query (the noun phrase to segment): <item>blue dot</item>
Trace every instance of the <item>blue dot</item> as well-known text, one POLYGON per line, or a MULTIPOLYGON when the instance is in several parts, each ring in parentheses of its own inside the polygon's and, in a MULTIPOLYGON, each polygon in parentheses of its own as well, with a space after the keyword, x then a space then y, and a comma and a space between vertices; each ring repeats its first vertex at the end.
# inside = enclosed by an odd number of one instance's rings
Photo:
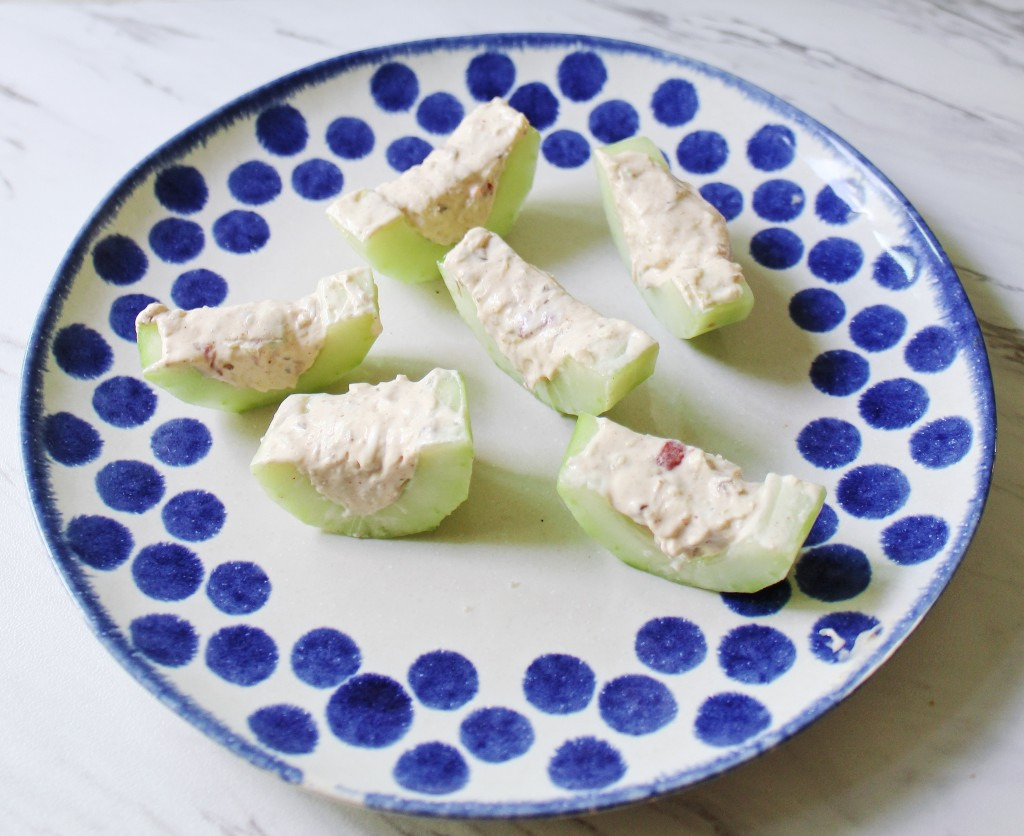
POLYGON ((562 92, 568 99, 578 102, 586 101, 597 95, 603 87, 609 75, 603 61, 596 53, 589 51, 580 51, 569 54, 560 62, 557 72, 558 85, 562 92))
POLYGON ((298 678, 307 684, 319 688, 335 687, 358 671, 361 664, 361 653, 355 642, 346 634, 338 630, 324 627, 315 629, 303 635, 294 645, 291 656, 292 669, 298 678))
POLYGON ((469 780, 469 769, 464 759, 456 748, 441 742, 427 742, 405 752, 399 757, 393 772, 394 778, 399 785, 411 791, 434 795, 442 795, 451 793, 463 788, 469 780))
POLYGON ((789 303, 789 314, 794 323, 804 330, 815 333, 822 333, 830 331, 837 327, 845 318, 846 308, 840 296, 828 289, 815 287, 802 290, 794 294, 789 303))
POLYGON ((679 164, 687 171, 694 174, 710 174, 719 170, 727 160, 729 151, 726 139, 720 134, 714 131, 700 130, 689 134, 682 139, 677 148, 676 154, 679 164))
POLYGON ((191 166, 175 165, 163 170, 157 175, 154 186, 156 198, 166 209, 184 214, 190 214, 200 211, 205 205, 208 199, 209 193, 205 180, 199 170, 191 166))
POLYGON ((395 139, 386 150, 385 155, 390 167, 399 172, 403 172, 421 163, 433 150, 431 144, 420 138, 412 135, 395 139))
POLYGON ((523 679, 523 688, 527 700, 538 709, 550 714, 566 714, 580 711, 589 704, 596 685, 595 675, 587 664, 574 656, 563 654, 548 654, 536 658, 529 666, 523 679))
POLYGON ((864 308, 851 319, 850 330, 851 338, 862 349, 873 352, 883 351, 897 344, 904 334, 907 326, 907 318, 902 312, 888 305, 881 304, 864 308))
POLYGON ((557 749, 548 766, 548 776, 555 785, 570 790, 598 790, 613 784, 622 778, 626 770, 626 765, 620 753, 608 743, 593 737, 585 736, 567 741, 557 749))
POLYGON ((82 324, 77 323, 65 327, 56 333, 52 346, 52 351, 57 364, 66 374, 79 379, 93 379, 105 373, 113 364, 113 352, 104 338, 96 331, 82 324))
POLYGON ((850 280, 862 266, 864 258, 863 249, 855 242, 845 238, 831 237, 817 242, 808 253, 807 265, 812 274, 829 283, 842 283, 850 280))
POLYGON ((889 516, 897 511, 906 503, 910 493, 910 483, 906 476, 895 466, 876 464, 856 467, 843 476, 837 487, 837 500, 842 509, 853 516, 860 518, 879 519, 889 516))
POLYGON ((639 117, 634 107, 624 100, 609 100, 595 107, 590 114, 588 123, 591 133, 601 142, 607 144, 613 143, 635 135, 639 126, 639 117))
POLYGON ((800 432, 797 439, 797 446, 804 459, 820 468, 833 469, 847 465, 856 459, 861 450, 862 442, 860 433, 854 425, 842 419, 824 417, 810 422, 800 432))
POLYGON ((184 263, 197 256, 202 250, 205 244, 205 238, 202 227, 194 222, 178 218, 168 218, 157 222, 151 229, 149 235, 149 244, 158 257, 166 262, 176 264, 184 263))
POLYGON ((743 194, 739 189, 727 183, 713 182, 701 186, 699 192, 704 199, 718 210, 726 221, 731 221, 742 212, 744 204, 743 194))
POLYGON ((432 651, 417 658, 409 669, 408 680, 414 694, 427 707, 442 710, 453 710, 465 704, 475 696, 478 688, 478 676, 475 668, 470 660, 458 653, 451 651, 432 651))
POLYGON ((317 158, 308 160, 296 166, 292 173, 291 181, 292 187, 297 194, 307 200, 323 200, 333 197, 341 192, 344 184, 344 178, 340 169, 332 163, 326 160, 317 158))
POLYGON ((215 307, 221 304, 227 296, 228 284, 219 274, 204 268, 199 268, 182 273, 174 282, 171 289, 171 297, 175 305, 184 310, 188 310, 204 307, 215 307))
POLYGON ((195 553, 179 544, 171 543, 159 543, 141 548, 132 563, 132 575, 138 589, 149 597, 163 601, 179 601, 190 597, 201 585, 203 574, 202 563, 195 553))
POLYGON ((248 726, 263 745, 280 752, 293 755, 308 754, 314 750, 318 741, 318 733, 314 719, 308 712, 297 706, 285 704, 278 704, 259 709, 248 717, 248 726))
POLYGON ((128 428, 140 426, 148 421, 154 414, 157 404, 157 397, 152 388, 137 378, 126 376, 116 376, 106 380, 96 388, 92 400, 92 405, 101 419, 115 427, 128 428))
POLYGON ((106 282, 116 285, 127 285, 138 281, 144 276, 148 267, 148 260, 143 250, 133 239, 121 234, 113 234, 99 241, 93 249, 92 258, 94 267, 98 275, 106 282))
POLYGON ((526 717, 511 709, 500 707, 490 707, 474 711, 463 720, 460 726, 460 741, 467 750, 477 758, 488 763, 501 763, 523 755, 533 744, 535 737, 532 727, 526 717))
POLYGON ((784 579, 757 592, 751 593, 721 593, 722 600, 731 611, 746 617, 760 617, 774 614, 782 610, 790 599, 793 590, 788 580, 784 579))
POLYGON ((164 479, 153 466, 143 462, 131 460, 118 460, 109 463, 100 470, 96 477, 96 485, 99 496, 106 505, 112 509, 132 513, 142 513, 150 509, 160 502, 164 493, 164 479))
POLYGON ((796 581, 801 590, 810 597, 827 602, 845 601, 858 595, 869 586, 872 574, 870 563, 864 552, 852 546, 841 544, 827 544, 807 550, 797 563, 795 574, 796 581))
POLYGON ((229 615, 240 615, 253 613, 264 606, 271 593, 271 583, 265 571, 257 564, 246 561, 233 561, 220 564, 210 573, 206 588, 206 594, 217 609, 229 615))
POLYGON ((728 677, 744 684, 761 685, 771 683, 786 673, 794 664, 796 657, 796 648, 785 634, 771 627, 750 624, 737 627, 725 635, 718 649, 719 664, 728 677))
POLYGON ((914 432, 910 440, 911 455, 915 462, 927 468, 936 469, 946 468, 960 461, 969 453, 973 443, 973 430, 971 424, 963 417, 951 416, 932 421, 914 432))
POLYGON ((820 391, 829 395, 840 397, 849 395, 859 390, 867 383, 870 373, 870 367, 868 361, 856 353, 843 349, 836 349, 819 354, 812 362, 810 370, 810 378, 814 386, 820 391))
POLYGON ((508 100, 509 105, 523 114, 534 128, 539 131, 545 130, 554 124, 558 116, 559 108, 558 100, 548 87, 540 82, 530 82, 519 87, 508 100))
POLYGON ((196 654, 199 640, 196 631, 190 622, 172 614, 149 614, 134 619, 129 625, 129 632, 133 646, 150 660, 167 667, 181 667, 192 661, 196 654))
POLYGON ((257 251, 266 244, 270 236, 270 228, 265 219, 257 213, 249 210, 232 210, 215 219, 212 230, 215 241, 221 249, 238 254, 245 254, 257 251))
POLYGON ((506 96, 514 84, 516 72, 514 62, 506 55, 494 52, 486 52, 474 57, 469 63, 466 73, 466 85, 475 100, 487 102, 493 98, 506 96))
POLYGON ((699 100, 697 92, 693 84, 686 80, 675 78, 662 82, 655 91, 652 97, 651 106, 655 119, 661 123, 670 127, 677 127, 686 123, 693 119, 699 108, 699 100))
POLYGON ((103 446, 103 441, 98 431, 88 422, 68 412, 58 412, 44 418, 42 438, 46 450, 55 461, 67 466, 79 466, 94 460, 99 456, 103 446))
POLYGON ((813 626, 810 635, 810 645, 812 653, 819 659, 831 664, 840 663, 848 659, 857 641, 862 634, 875 632, 881 623, 876 618, 859 612, 851 611, 830 613, 818 619, 813 626))
POLYGON ((256 135, 261 145, 271 153, 282 156, 295 155, 304 149, 308 140, 308 131, 306 121, 301 112, 291 105, 277 105, 264 110, 256 119, 256 135))
POLYGON ((601 716, 605 723, 620 733, 637 736, 653 733, 675 719, 678 709, 676 702, 668 688, 656 679, 645 675, 633 674, 618 677, 606 683, 599 694, 598 703, 601 716))
POLYGON ((229 174, 227 183, 229 191, 239 202, 249 205, 260 205, 272 201, 281 193, 282 187, 281 178, 274 167, 264 162, 253 160, 238 165, 229 174))
POLYGON ((150 304, 159 300, 146 294, 129 294, 117 298, 111 305, 108 321, 111 328, 119 337, 133 343, 137 341, 135 321, 139 313, 150 304))
POLYGON ((332 731, 339 739, 351 745, 367 748, 383 748, 399 740, 409 729, 413 719, 412 700, 399 683, 384 675, 367 673, 358 675, 343 684, 332 694, 327 707, 327 720, 332 731))
POLYGON ((835 535, 838 528, 838 516, 836 512, 829 504, 824 503, 804 543, 806 547, 818 545, 825 542, 835 535))
POLYGON ((819 192, 815 200, 815 212, 822 221, 834 225, 842 225, 848 223, 855 214, 851 207, 836 193, 832 186, 825 186, 819 192))
POLYGON ((755 212, 764 219, 773 222, 783 222, 790 221, 798 217, 803 210, 805 203, 805 195, 803 189, 795 182, 784 179, 773 179, 763 183, 755 189, 752 200, 752 205, 755 212))
POLYGON ((704 661, 707 651, 706 639, 699 626, 683 617, 668 616, 648 620, 637 632, 634 647, 637 657, 644 665, 658 672, 668 674, 680 674, 691 670, 704 661))
POLYGON ((899 565, 916 565, 934 557, 944 548, 948 541, 950 533, 949 525, 941 518, 930 515, 916 515, 903 518, 887 526, 882 532, 881 539, 883 550, 888 559, 899 565))
POLYGON ((590 146, 585 137, 575 131, 563 129, 551 132, 544 139, 541 147, 543 155, 549 162, 557 167, 567 169, 576 168, 584 164, 590 158, 590 146))
POLYGON ((891 430, 903 429, 912 425, 922 417, 928 408, 929 398, 927 391, 921 384, 907 378, 895 378, 877 383, 864 392, 860 398, 858 406, 861 417, 871 426, 878 429, 891 430))
POLYGON ((203 459, 212 447, 212 435, 205 425, 197 419, 189 418, 177 418, 168 421, 158 427, 152 434, 150 445, 154 455, 161 463, 177 467, 192 465, 203 459))
POLYGON ((766 268, 779 270, 790 268, 799 263, 803 255, 804 247, 802 240, 798 235, 789 229, 776 227, 762 230, 753 235, 750 245, 750 253, 754 260, 766 268))
POLYGON ((783 125, 765 125, 756 132, 747 144, 747 157, 751 164, 756 168, 763 171, 776 171, 789 165, 795 157, 796 138, 792 130, 783 125))
POLYGON ((230 683, 245 687, 256 685, 271 676, 277 666, 278 653, 275 641, 264 631, 251 625, 238 625, 223 628, 214 633, 208 641, 205 654, 206 665, 215 674, 230 683))
POLYGON ((703 702, 698 710, 694 728, 698 738, 708 745, 726 747, 740 744, 765 730, 771 724, 771 716, 767 708, 757 700, 744 694, 727 692, 713 695, 703 702))
POLYGON ((427 132, 435 134, 449 134, 461 123, 465 113, 463 106, 454 95, 444 92, 438 92, 426 96, 417 107, 416 115, 417 123, 427 132))
POLYGON ((952 331, 944 326, 934 325, 923 328, 908 342, 904 352, 904 358, 912 370, 923 373, 933 373, 945 370, 953 363, 958 351, 957 341, 952 331))
POLYGON ((331 151, 336 155, 344 159, 353 160, 364 158, 373 150, 375 143, 375 135, 370 125, 365 121, 356 117, 341 117, 332 121, 329 125, 326 132, 326 142, 331 151))
POLYGON ((881 253, 876 259, 873 265, 873 279, 882 287, 890 290, 899 291, 908 288, 917 281, 919 274, 919 266, 917 258, 909 248, 904 246, 897 246, 886 252, 881 253))
POLYGON ((396 62, 389 62, 379 67, 372 76, 370 87, 372 96, 379 107, 388 112, 406 111, 411 107, 419 92, 419 84, 415 72, 406 65, 396 62))
POLYGON ((82 562, 95 569, 107 571, 117 568, 127 560, 134 545, 134 540, 128 528, 114 520, 100 515, 86 515, 73 518, 67 526, 66 535, 69 547, 82 562))
POLYGON ((226 519, 226 511, 222 502, 213 494, 203 490, 196 489, 182 492, 171 498, 162 510, 162 520, 168 532, 179 539, 191 542, 206 541, 219 533, 226 519))

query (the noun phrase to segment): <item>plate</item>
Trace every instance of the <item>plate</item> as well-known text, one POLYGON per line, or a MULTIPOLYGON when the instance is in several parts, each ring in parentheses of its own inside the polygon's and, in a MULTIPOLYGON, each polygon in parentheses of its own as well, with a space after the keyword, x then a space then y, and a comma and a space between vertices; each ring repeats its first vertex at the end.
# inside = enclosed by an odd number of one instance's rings
POLYGON ((29 482, 43 536, 73 596, 110 652, 164 703, 239 756, 312 790, 376 809, 448 816, 532 816, 578 812, 645 799, 717 775, 785 740, 843 699, 886 660, 926 614, 961 560, 982 511, 992 467, 995 429, 991 381, 980 331, 953 268, 914 209, 863 156, 811 118, 742 79, 686 58, 634 44, 580 36, 516 34, 433 40, 364 51, 318 64, 256 89, 174 138, 130 171, 90 218, 66 255, 40 314, 24 375, 23 444, 29 482), (758 482, 770 471, 795 474, 826 486, 829 498, 789 578, 757 595, 720 595, 669 583, 625 566, 585 537, 555 494, 554 481, 573 426, 496 370, 460 320, 441 282, 412 287, 378 276, 383 334, 352 379, 378 381, 448 366, 465 373, 477 456, 469 499, 433 533, 395 541, 363 541, 322 534, 297 522, 260 492, 247 467, 274 409, 233 416, 184 405, 142 380, 134 342, 133 317, 151 299, 184 307, 305 296, 321 276, 359 264, 324 213, 340 191, 389 180, 439 144, 471 107, 499 95, 526 114, 543 136, 535 186, 508 241, 524 256, 599 310, 629 319, 660 340, 658 371, 609 414, 637 430, 677 438, 726 456, 758 482), (721 209, 757 302, 749 320, 686 343, 670 337, 639 300, 609 238, 591 157, 593 147, 639 133, 653 138, 677 172, 721 209))

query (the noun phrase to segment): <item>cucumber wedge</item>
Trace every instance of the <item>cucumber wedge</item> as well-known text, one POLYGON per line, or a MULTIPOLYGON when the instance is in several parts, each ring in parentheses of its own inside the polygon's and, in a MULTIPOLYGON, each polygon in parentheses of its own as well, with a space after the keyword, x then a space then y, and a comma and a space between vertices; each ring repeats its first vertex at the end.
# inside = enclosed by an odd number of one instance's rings
POLYGON ((464 382, 460 373, 436 368, 416 383, 401 375, 391 381, 375 385, 356 383, 344 395, 296 394, 282 402, 249 467, 268 495, 302 522, 328 532, 363 538, 393 538, 432 530, 468 497, 473 461, 473 444, 464 382))
POLYGON ((722 592, 755 592, 782 580, 789 572, 824 502, 825 489, 793 477, 769 474, 763 483, 745 483, 738 468, 725 460, 679 442, 636 433, 605 418, 580 415, 556 482, 558 493, 586 533, 628 565, 681 584, 722 592))
POLYGON ((327 215, 356 251, 377 271, 407 283, 419 283, 438 279, 437 263, 472 226, 484 226, 505 235, 511 227, 533 184, 540 138, 523 115, 497 98, 469 113, 444 144, 394 180, 371 189, 365 188, 341 196, 328 207, 327 215))
POLYGON ((727 226, 723 217, 695 188, 672 175, 659 149, 646 137, 632 137, 594 152, 605 212, 613 238, 641 294, 651 311, 674 336, 687 339, 746 318, 752 310, 754 298, 738 264, 732 261, 727 226))
POLYGON ((145 378, 185 402, 237 413, 279 401, 292 392, 316 391, 330 385, 361 363, 381 331, 376 286, 369 268, 358 268, 321 279, 314 293, 294 303, 269 301, 228 307, 173 311, 155 303, 141 312, 136 322, 138 350, 145 378), (280 371, 282 352, 296 350, 292 341, 300 324, 307 336, 302 338, 302 358, 293 361, 291 374, 280 371), (259 338, 254 337, 253 318, 267 323, 258 327, 259 338), (182 341, 191 332, 196 339, 182 341))
POLYGON ((624 320, 606 318, 565 291, 554 278, 523 260, 498 234, 479 227, 471 229, 440 265, 442 277, 460 314, 497 366, 546 404, 565 414, 602 414, 653 373, 659 345, 644 332, 624 320))

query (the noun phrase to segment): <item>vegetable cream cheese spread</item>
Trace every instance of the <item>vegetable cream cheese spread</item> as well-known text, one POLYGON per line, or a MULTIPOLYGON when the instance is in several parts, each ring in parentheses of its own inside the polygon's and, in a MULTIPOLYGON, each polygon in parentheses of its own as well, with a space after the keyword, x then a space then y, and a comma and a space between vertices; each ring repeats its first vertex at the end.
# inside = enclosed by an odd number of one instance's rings
POLYGON ((445 269, 473 300, 481 326, 522 379, 527 388, 533 388, 540 380, 550 380, 569 357, 584 365, 612 363, 624 364, 655 345, 652 338, 629 322, 605 317, 564 290, 552 276, 526 262, 497 234, 478 227, 469 231, 458 245, 449 252, 444 262, 445 269))
POLYGON ((670 558, 683 559, 721 552, 741 535, 746 523, 757 519, 766 500, 763 485, 744 481, 739 467, 723 458, 675 441, 637 433, 604 418, 598 418, 598 429, 582 452, 568 461, 564 478, 567 483, 579 485, 604 496, 615 510, 650 530, 658 546, 670 558))
POLYGON ((511 149, 529 131, 529 121, 520 113, 498 98, 478 107, 464 118, 442 147, 435 149, 419 164, 408 169, 395 179, 371 189, 363 189, 340 197, 328 210, 330 217, 360 240, 364 240, 403 215, 424 237, 438 244, 449 245, 458 242, 467 229, 484 223, 492 210, 496 190, 511 149))
POLYGON ((678 179, 643 152, 627 150, 613 155, 596 148, 595 157, 606 172, 626 243, 631 255, 633 280, 642 289, 674 283, 688 303, 700 309, 734 301, 742 294, 742 274, 740 266, 732 260, 727 227, 723 217, 694 187, 678 179))
POLYGON ((161 303, 151 303, 137 317, 136 326, 156 325, 161 339, 162 355, 159 361, 148 368, 183 366, 195 368, 206 377, 221 380, 233 386, 249 388, 262 392, 294 388, 300 375, 312 365, 323 347, 331 323, 362 314, 376 315, 376 300, 365 275, 365 268, 321 279, 315 292, 293 303, 270 300, 219 308, 206 307, 189 310, 169 309, 161 303))
POLYGON ((358 516, 368 516, 394 503, 415 472, 421 450, 426 446, 465 440, 468 431, 463 415, 438 399, 435 393, 439 376, 452 374, 436 368, 416 383, 401 375, 383 384, 353 383, 345 394, 295 394, 284 400, 267 431, 254 462, 285 462, 294 464, 320 494, 358 516))

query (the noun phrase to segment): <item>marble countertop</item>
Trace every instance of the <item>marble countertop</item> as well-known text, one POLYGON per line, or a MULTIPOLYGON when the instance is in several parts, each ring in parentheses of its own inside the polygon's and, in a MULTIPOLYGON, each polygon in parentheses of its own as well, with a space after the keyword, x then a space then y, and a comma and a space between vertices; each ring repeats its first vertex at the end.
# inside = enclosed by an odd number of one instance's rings
POLYGON ((0 464, 0 666, 0 833, 369 834, 881 833, 1004 833, 1020 828, 1016 799, 1024 774, 1024 551, 1019 530, 1024 514, 1024 472, 1014 464, 1024 456, 1024 275, 1019 266, 1024 193, 1024 7, 1019 0, 976 0, 701 2, 694 0, 528 0, 502 5, 457 0, 366 4, 266 0, 41 2, 0 2, 0 241, 5 295, 0 310, 0 464), (96 640, 50 563, 26 491, 18 428, 22 363, 37 312, 65 250, 91 212, 124 172, 159 144, 230 99, 290 71, 341 53, 403 40, 498 31, 555 31, 612 36, 680 52, 751 80, 825 123, 886 173, 919 211, 949 254, 977 314, 990 354, 998 406, 999 450, 988 507, 962 566, 932 612, 894 657, 849 699, 783 746, 712 781, 645 805, 559 821, 471 822, 411 819, 344 806, 303 792, 233 756, 174 715, 135 682, 96 640))

